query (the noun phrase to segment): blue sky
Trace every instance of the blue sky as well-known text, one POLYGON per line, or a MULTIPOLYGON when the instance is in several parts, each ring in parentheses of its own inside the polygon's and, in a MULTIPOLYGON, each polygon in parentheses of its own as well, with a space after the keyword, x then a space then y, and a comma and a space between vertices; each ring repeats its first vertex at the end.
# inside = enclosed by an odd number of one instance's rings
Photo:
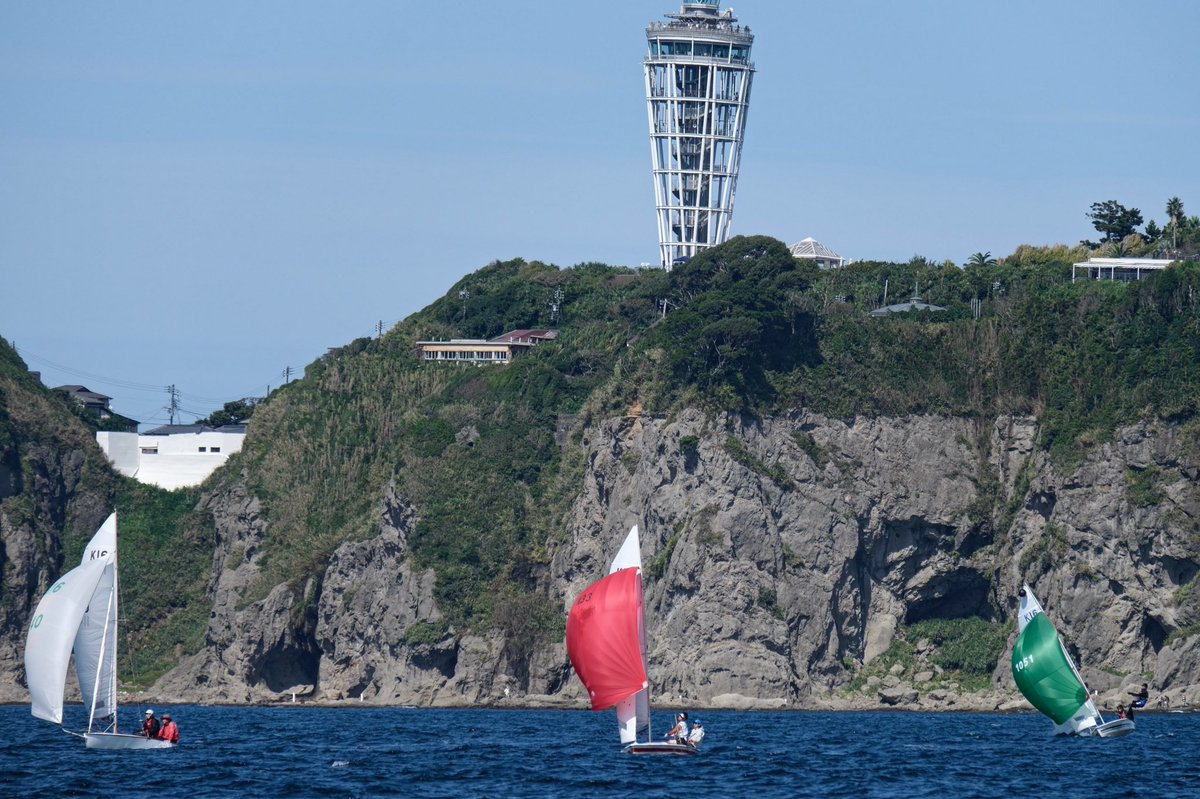
MULTIPOLYGON (((279 384, 285 366, 297 371, 326 351, 405 317, 441 295, 460 277, 495 259, 520 257, 568 266, 589 260, 628 265, 657 261, 656 235, 641 66, 645 25, 678 8, 678 0, 480 3, 328 2, 0 2, 0 330, 49 384, 81 383, 114 397, 114 409, 149 423, 165 421, 166 384, 180 389, 185 420, 279 384)), ((906 260, 915 254, 962 263, 976 250, 1005 256, 1020 244, 1072 243, 1097 236, 1085 215, 1092 202, 1114 199, 1163 224, 1166 199, 1181 196, 1190 215, 1200 212, 1200 105, 1194 96, 1200 68, 1200 4, 1187 0, 1007 0, 847 0, 822 3, 745 0, 731 5, 754 33, 755 78, 733 223, 734 233, 771 235, 790 243, 811 235, 847 257, 906 260)))

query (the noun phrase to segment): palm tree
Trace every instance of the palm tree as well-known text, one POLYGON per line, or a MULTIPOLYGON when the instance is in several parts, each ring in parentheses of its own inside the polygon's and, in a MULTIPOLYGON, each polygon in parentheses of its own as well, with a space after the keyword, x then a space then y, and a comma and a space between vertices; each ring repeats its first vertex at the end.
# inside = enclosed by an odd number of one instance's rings
POLYGON ((1127 246, 1122 242, 1113 242, 1108 248, 1107 256, 1111 258, 1123 258, 1128 256, 1129 250, 1127 246))
POLYGON ((970 266, 989 267, 993 267, 997 265, 997 260, 991 257, 990 251, 986 252, 976 252, 969 257, 967 265, 970 266))
POLYGON ((1179 221, 1184 215, 1183 205, 1181 199, 1177 197, 1173 197, 1167 201, 1166 212, 1171 219, 1172 237, 1172 245, 1173 249, 1177 247, 1177 234, 1179 221))

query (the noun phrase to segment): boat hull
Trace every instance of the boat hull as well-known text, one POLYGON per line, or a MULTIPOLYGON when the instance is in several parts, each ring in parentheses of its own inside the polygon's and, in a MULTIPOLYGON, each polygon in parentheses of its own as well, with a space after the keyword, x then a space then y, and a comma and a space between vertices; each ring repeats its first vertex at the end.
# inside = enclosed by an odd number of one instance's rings
POLYGON ((644 755, 642 754, 659 755, 696 755, 700 753, 697 748, 684 744, 661 742, 646 742, 644 743, 633 743, 624 747, 622 751, 627 754, 644 755))
POLYGON ((1135 722, 1131 719, 1117 719, 1098 726, 1096 729, 1096 735, 1103 738, 1109 738, 1122 737, 1131 734, 1135 729, 1135 722))
POLYGON ((138 735, 115 733, 89 733, 84 735, 87 749, 116 750, 151 749, 166 749, 171 748, 175 745, 168 741, 148 738, 138 735))

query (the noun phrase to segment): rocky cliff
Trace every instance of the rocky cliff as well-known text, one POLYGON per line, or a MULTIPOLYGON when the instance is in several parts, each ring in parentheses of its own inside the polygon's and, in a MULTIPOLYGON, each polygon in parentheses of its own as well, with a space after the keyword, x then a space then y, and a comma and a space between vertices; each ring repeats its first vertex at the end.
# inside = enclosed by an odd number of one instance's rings
MULTIPOLYGON (((1195 430, 1149 422, 1125 428, 1111 443, 1090 447, 1083 464, 1060 473, 1039 446, 1036 419, 1003 417, 989 423, 934 416, 834 419, 803 412, 760 420, 687 411, 663 419, 627 414, 576 431, 587 463, 583 482, 558 537, 548 542, 541 589, 565 610, 579 591, 602 574, 630 524, 642 526, 653 690, 664 701, 697 706, 868 706, 879 703, 994 707, 1014 697, 1006 651, 1000 653, 989 688, 968 698, 922 658, 930 642, 914 641, 915 659, 867 677, 914 623, 972 616, 1009 631, 1021 582, 1029 581, 1076 653, 1092 686, 1112 694, 1144 679, 1177 702, 1200 703, 1200 599, 1192 589, 1200 566, 1200 518, 1195 430)), ((443 705, 502 703, 585 705, 559 636, 550 634, 520 648, 500 633, 463 634, 445 624, 434 596, 434 572, 416 567, 406 545, 421 510, 389 487, 380 498, 375 535, 339 546, 321 575, 253 595, 267 523, 255 498, 236 486, 205 498, 218 530, 208 594, 213 608, 204 649, 161 679, 153 691, 166 700, 244 702, 290 698, 443 705)))
POLYGON ((52 580, 64 571, 63 564, 78 557, 82 545, 110 512, 114 481, 90 430, 71 414, 66 402, 34 383, 23 369, 4 370, 5 361, 16 357, 0 339, 0 575, 0 701, 28 701, 23 681, 24 633, 33 608, 52 580), (73 551, 66 544, 78 544, 73 551))

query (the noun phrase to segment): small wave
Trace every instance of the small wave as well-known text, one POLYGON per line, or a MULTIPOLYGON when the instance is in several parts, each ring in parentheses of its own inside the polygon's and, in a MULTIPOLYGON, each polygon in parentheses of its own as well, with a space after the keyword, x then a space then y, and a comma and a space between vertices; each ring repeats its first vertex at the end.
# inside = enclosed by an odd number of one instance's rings
POLYGON ((345 760, 336 760, 331 763, 331 768, 344 768, 349 766, 349 761, 345 760))

